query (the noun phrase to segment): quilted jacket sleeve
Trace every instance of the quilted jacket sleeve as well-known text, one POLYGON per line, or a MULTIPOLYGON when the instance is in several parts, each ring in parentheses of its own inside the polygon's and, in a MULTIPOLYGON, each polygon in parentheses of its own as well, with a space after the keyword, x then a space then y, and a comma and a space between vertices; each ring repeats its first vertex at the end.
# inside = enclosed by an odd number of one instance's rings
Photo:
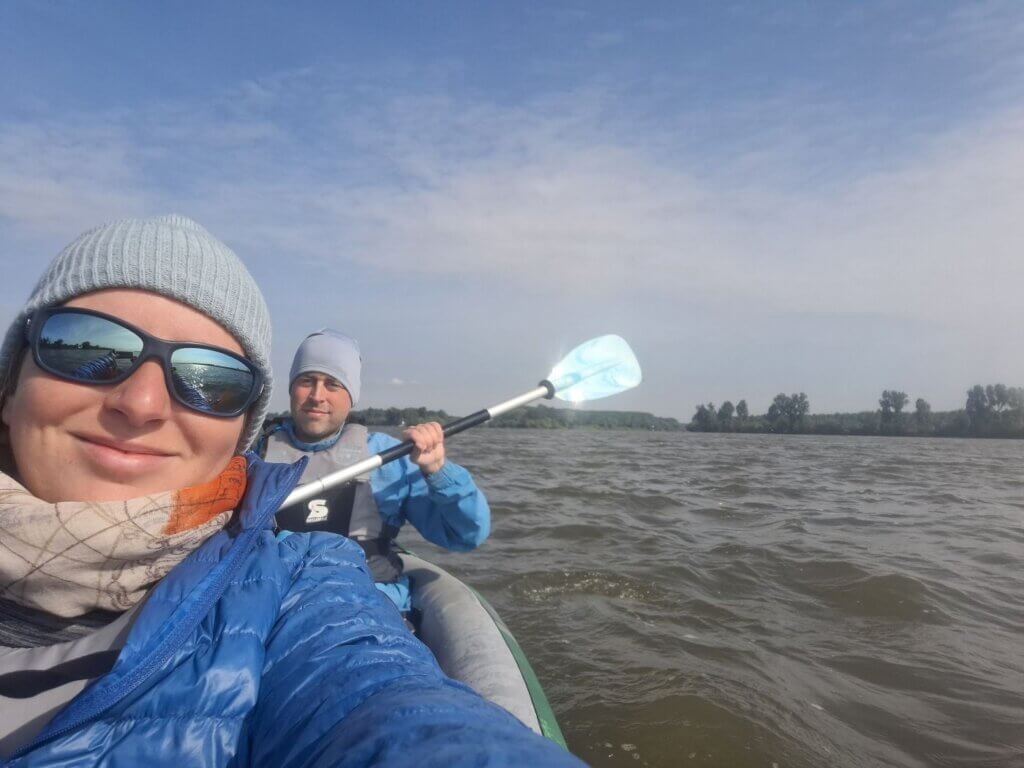
POLYGON ((393 605, 373 587, 359 548, 341 537, 315 534, 290 536, 282 542, 296 559, 295 575, 268 643, 258 702, 249 723, 249 763, 253 765, 349 767, 415 765, 419 768, 434 766, 577 766, 582 764, 560 748, 529 730, 511 715, 443 675, 429 650, 408 632, 393 605))
MULTIPOLYGON (((484 494, 478 488, 467 470, 449 459, 439 471, 425 478, 417 466, 406 456, 382 467, 371 475, 371 483, 376 501, 383 517, 389 525, 400 528, 405 520, 410 521, 425 539, 441 547, 460 552, 470 551, 481 544, 490 533, 490 510, 484 494)), ((375 453, 397 445, 399 441, 383 433, 371 433, 368 442, 370 452, 375 453)))

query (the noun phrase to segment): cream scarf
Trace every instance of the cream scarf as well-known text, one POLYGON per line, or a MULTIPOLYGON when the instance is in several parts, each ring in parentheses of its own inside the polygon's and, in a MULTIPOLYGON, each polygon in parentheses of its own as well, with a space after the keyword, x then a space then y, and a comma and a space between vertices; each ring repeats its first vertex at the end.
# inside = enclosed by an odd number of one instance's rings
POLYGON ((246 461, 236 456, 219 476, 205 485, 118 502, 46 502, 37 498, 11 477, 0 472, 0 598, 62 617, 74 617, 99 609, 122 612, 136 605, 150 588, 227 522, 245 491, 246 461))

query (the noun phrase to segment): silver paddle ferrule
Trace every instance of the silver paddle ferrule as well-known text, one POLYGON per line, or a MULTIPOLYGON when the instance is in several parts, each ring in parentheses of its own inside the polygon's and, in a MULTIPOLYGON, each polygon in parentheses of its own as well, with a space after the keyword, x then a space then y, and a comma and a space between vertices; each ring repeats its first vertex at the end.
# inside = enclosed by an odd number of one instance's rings
POLYGON ((486 409, 492 418, 496 417, 535 400, 543 398, 548 396, 549 391, 546 386, 539 386, 535 389, 486 409))
POLYGON ((349 481, 357 477, 380 467, 382 463, 380 455, 374 455, 348 467, 326 475, 318 480, 296 487, 286 498, 279 509, 313 498, 322 493, 327 489, 349 481))

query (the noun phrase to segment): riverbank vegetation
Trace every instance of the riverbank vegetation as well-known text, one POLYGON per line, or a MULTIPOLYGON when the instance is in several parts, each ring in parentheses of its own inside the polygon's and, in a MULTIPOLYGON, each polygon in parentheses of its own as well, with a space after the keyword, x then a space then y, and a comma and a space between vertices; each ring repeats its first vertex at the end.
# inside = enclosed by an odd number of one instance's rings
MULTIPOLYGON (((651 431, 678 431, 686 428, 675 418, 659 417, 643 412, 615 411, 585 411, 539 405, 532 407, 522 408, 499 417, 484 425, 493 428, 529 428, 552 429, 578 428, 601 429, 637 429, 651 431)), ((392 408, 368 408, 352 411, 347 421, 371 427, 401 427, 433 421, 444 424, 459 418, 441 410, 434 410, 423 407, 392 408)), ((289 413, 283 412, 269 416, 268 422, 285 418, 289 413)))
POLYGON ((698 405, 691 421, 687 426, 689 431, 850 435, 890 435, 913 436, 1024 438, 1024 388, 996 385, 976 385, 967 392, 965 408, 953 411, 933 412, 929 403, 923 398, 917 398, 911 411, 908 393, 897 390, 883 390, 878 401, 878 409, 852 413, 812 414, 806 393, 776 395, 766 414, 750 416, 745 399, 735 404, 727 400, 717 407, 712 403, 698 405))
POLYGON ((651 431, 675 431, 684 429, 684 425, 674 418, 660 417, 644 412, 579 410, 538 405, 534 407, 523 408, 503 415, 491 422, 491 426, 501 428, 544 428, 637 429, 651 431))
MULTIPOLYGON (((684 426, 674 418, 656 417, 649 413, 610 411, 585 411, 539 405, 532 407, 522 408, 500 416, 485 425, 494 428, 529 428, 552 429, 577 428, 604 429, 639 429, 653 431, 683 430, 684 426)), ((437 421, 443 424, 456 418, 443 411, 433 411, 425 408, 385 409, 369 408, 353 412, 349 420, 369 426, 401 426, 421 423, 425 421, 437 421)))
MULTIPOLYGON (((804 393, 777 394, 765 414, 751 414, 745 399, 698 405, 689 424, 683 424, 673 418, 656 416, 645 412, 579 410, 541 405, 515 410, 484 425, 491 428, 590 429, 633 429, 649 431, 678 431, 842 435, 1024 438, 1024 388, 996 385, 976 385, 967 391, 964 409, 935 412, 924 398, 911 399, 907 393, 899 390, 884 390, 879 397, 877 409, 848 413, 811 414, 809 397, 804 393)), ((348 420, 371 427, 401 427, 431 421, 446 423, 458 418, 444 411, 418 407, 402 407, 354 409, 348 420)), ((286 412, 271 418, 285 417, 286 412)))

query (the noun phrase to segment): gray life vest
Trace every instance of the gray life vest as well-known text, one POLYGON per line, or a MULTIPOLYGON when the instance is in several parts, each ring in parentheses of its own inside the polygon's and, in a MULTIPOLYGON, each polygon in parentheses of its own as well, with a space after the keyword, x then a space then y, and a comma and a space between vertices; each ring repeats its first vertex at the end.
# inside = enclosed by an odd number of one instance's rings
MULTIPOLYGON (((394 551, 393 542, 399 529, 385 524, 373 495, 368 472, 347 484, 326 490, 322 496, 282 508, 276 515, 277 526, 284 530, 303 532, 310 531, 328 531, 346 536, 357 542, 363 549, 375 582, 394 582, 402 575, 402 561, 394 551)), ((369 457, 367 445, 368 432, 365 426, 346 423, 338 440, 330 449, 306 453, 292 444, 285 429, 279 426, 267 435, 263 453, 265 460, 273 462, 293 463, 304 456, 310 459, 299 483, 308 483, 369 457)))

